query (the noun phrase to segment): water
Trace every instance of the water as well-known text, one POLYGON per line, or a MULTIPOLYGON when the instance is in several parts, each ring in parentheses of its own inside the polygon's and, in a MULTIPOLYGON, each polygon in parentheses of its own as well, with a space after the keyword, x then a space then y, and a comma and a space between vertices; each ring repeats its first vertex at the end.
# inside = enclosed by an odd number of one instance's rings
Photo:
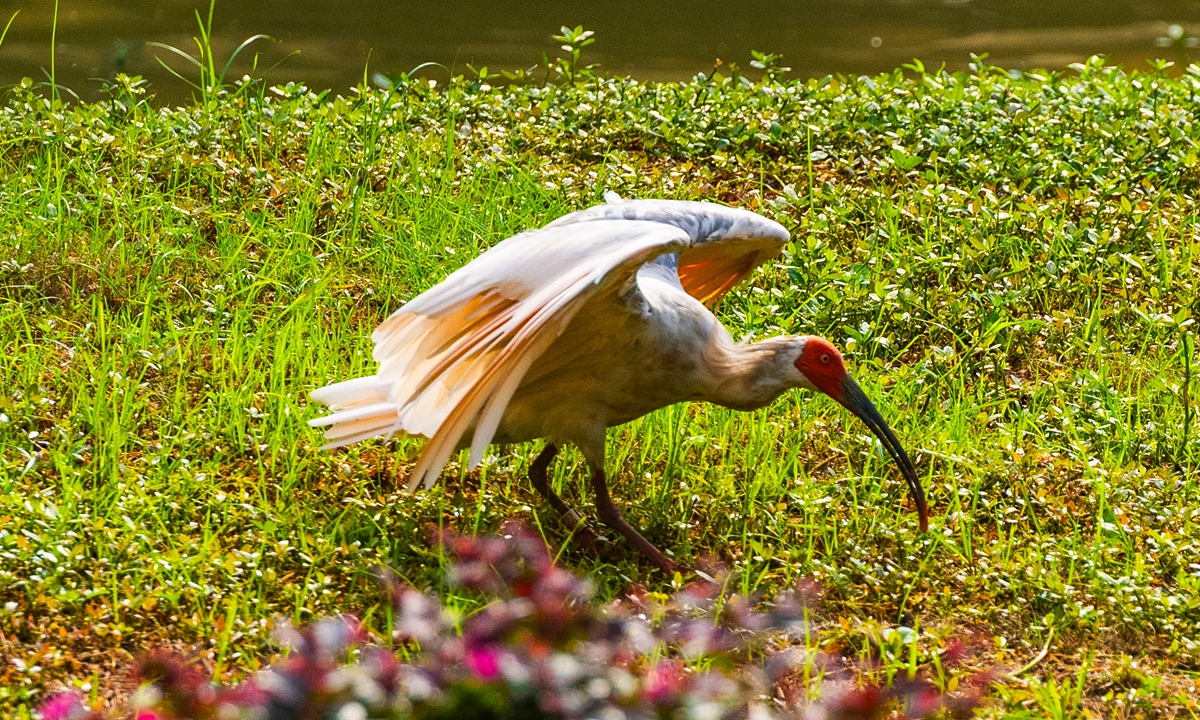
MULTIPOLYGON (((277 40, 255 44, 263 67, 270 82, 294 80, 343 93, 361 80, 368 62, 371 72, 395 73, 432 60, 463 72, 466 64, 512 70, 539 62, 543 52, 559 52, 550 37, 565 23, 595 30, 598 43, 585 50, 584 61, 599 62, 608 70, 649 79, 680 79, 711 70, 717 59, 749 67, 751 49, 783 54, 794 75, 857 74, 889 70, 918 56, 928 66, 966 67, 972 53, 989 53, 991 63, 1014 68, 1061 68, 1099 52, 1132 67, 1146 68, 1146 59, 1155 57, 1200 59, 1200 49, 1188 49, 1186 36, 1176 48, 1160 46, 1171 23, 1200 34, 1200 1, 1032 0, 814 0, 787 2, 644 0, 637 2, 566 2, 562 0, 532 0, 507 7, 477 0, 456 3, 400 0, 342 0, 334 10, 327 0, 262 0, 238 4, 224 0, 217 6, 213 28, 218 57, 224 59, 243 39, 260 32, 277 40)), ((191 91, 157 64, 157 56, 187 74, 187 62, 146 42, 161 42, 194 52, 195 0, 61 0, 57 36, 57 79, 84 99, 97 98, 102 81, 119 70, 148 77, 160 100, 180 103, 191 91)), ((49 70, 53 0, 0 0, 0 24, 19 8, 20 12, 0 52, 0 84, 8 85, 28 76, 39 82, 49 70)), ((238 62, 231 73, 239 77, 249 66, 238 62)))

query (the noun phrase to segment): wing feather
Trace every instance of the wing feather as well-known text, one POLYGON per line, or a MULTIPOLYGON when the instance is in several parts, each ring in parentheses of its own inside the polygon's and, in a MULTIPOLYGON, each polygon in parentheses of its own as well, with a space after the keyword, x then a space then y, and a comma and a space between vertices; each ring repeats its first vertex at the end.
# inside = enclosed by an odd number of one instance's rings
POLYGON ((782 248, 771 240, 752 239, 733 243, 708 245, 690 249, 680 254, 678 273, 681 283, 688 294, 710 307, 714 306, 734 287, 751 274, 761 264, 777 256, 782 248))
POLYGON ((701 202, 661 200, 631 200, 612 202, 565 216, 551 223, 550 227, 617 218, 647 220, 676 226, 687 232, 691 241, 688 248, 681 253, 678 266, 681 283, 688 294, 710 307, 715 306, 726 293, 751 274, 757 266, 778 256, 789 239, 789 232, 779 224, 753 212, 701 202))
MULTIPOLYGON (((430 487, 473 425, 475 429, 471 440, 470 467, 477 467, 498 428, 508 403, 532 363, 552 344, 583 304, 605 288, 621 283, 654 255, 679 249, 684 239, 677 229, 638 224, 640 236, 634 241, 627 240, 619 249, 597 257, 559 278, 512 308, 501 330, 485 334, 480 340, 483 350, 479 355, 461 360, 455 368, 468 367, 453 388, 463 391, 438 404, 440 412, 434 411, 437 427, 410 478, 409 490, 421 484, 430 487)), ((426 408, 413 408, 419 412, 428 413, 426 408)))

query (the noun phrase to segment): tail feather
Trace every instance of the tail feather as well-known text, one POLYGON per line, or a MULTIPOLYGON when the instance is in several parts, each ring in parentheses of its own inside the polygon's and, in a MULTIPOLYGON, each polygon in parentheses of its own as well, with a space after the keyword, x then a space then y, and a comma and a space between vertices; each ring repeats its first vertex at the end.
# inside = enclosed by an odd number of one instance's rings
POLYGON ((311 420, 307 423, 313 427, 329 426, 323 435, 329 442, 321 449, 331 449, 374 437, 391 434, 401 430, 397 404, 387 401, 393 384, 381 380, 376 376, 368 376, 332 384, 309 393, 313 401, 326 405, 335 413, 311 420))
POLYGON ((321 446, 321 450, 329 450, 377 437, 390 436, 399 430, 394 413, 389 416, 376 418, 376 423, 368 425, 364 423, 358 426, 364 429, 360 432, 349 434, 352 430, 345 430, 346 436, 331 438, 328 433, 324 436, 331 441, 321 446))
POLYGON ((348 408, 323 417, 312 420, 309 424, 313 427, 319 427, 337 424, 342 425, 355 421, 359 421, 383 414, 389 411, 395 414, 397 407, 394 403, 383 402, 348 408))
POLYGON ((387 400, 392 387, 391 383, 383 380, 376 376, 366 376, 331 384, 311 391, 309 395, 312 400, 327 406, 336 411, 351 407, 380 402, 387 400))

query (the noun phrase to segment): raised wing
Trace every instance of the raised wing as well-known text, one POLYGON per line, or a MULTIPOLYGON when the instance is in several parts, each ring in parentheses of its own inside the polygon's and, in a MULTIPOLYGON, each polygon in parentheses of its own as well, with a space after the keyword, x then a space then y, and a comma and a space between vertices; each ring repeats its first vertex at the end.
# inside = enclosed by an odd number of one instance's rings
POLYGON ((777 223, 755 213, 704 202, 661 200, 636 200, 622 201, 613 197, 608 203, 564 216, 546 227, 553 227, 592 221, 614 219, 643 220, 676 226, 685 231, 690 237, 689 247, 680 253, 679 264, 680 281, 688 294, 710 307, 714 307, 726 293, 743 280, 759 265, 778 256, 789 239, 788 231, 777 223))
POLYGON ((554 341, 584 304, 607 291, 625 287, 643 264, 660 255, 679 252, 687 261, 695 297, 718 297, 754 267, 749 259, 776 255, 788 235, 781 226, 753 213, 708 204, 671 201, 624 201, 568 215, 544 227, 506 239, 399 309, 373 332, 378 375, 330 385, 310 393, 313 400, 328 405, 334 412, 309 424, 328 427, 326 448, 399 432, 431 438, 411 477, 409 488, 432 485, 463 438, 472 428, 470 466, 478 465, 497 430, 509 402, 529 367, 554 341), (732 255, 721 254, 720 247, 730 248, 732 255))

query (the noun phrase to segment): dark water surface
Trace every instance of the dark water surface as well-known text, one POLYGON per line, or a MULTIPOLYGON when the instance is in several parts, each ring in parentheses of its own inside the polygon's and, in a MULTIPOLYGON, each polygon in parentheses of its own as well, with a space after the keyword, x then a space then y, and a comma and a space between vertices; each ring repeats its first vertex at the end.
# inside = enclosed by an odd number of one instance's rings
MULTIPOLYGON (((390 0, 261 0, 254 2, 224 0, 217 5, 213 28, 218 57, 223 60, 243 39, 260 32, 278 41, 257 43, 262 69, 297 51, 265 76, 272 82, 295 80, 344 93, 361 79, 369 57, 370 72, 396 73, 433 60, 462 71, 467 63, 498 69, 525 68, 558 51, 551 38, 561 25, 581 25, 596 32, 597 43, 586 50, 583 58, 615 72, 651 79, 681 79, 710 70, 717 59, 749 67, 751 49, 781 53, 794 75, 857 74, 889 70, 916 57, 933 66, 945 62, 953 69, 965 67, 972 53, 990 53, 989 62, 1012 68, 1060 68, 1100 52, 1131 67, 1145 68, 1148 57, 1200 59, 1200 49, 1189 49, 1186 36, 1173 47, 1163 47, 1171 23, 1200 34, 1200 0, 1129 1, 1105 0, 812 0, 785 2, 642 0, 638 2, 578 2, 543 0, 509 3, 390 0)), ((157 65, 156 55, 182 70, 186 62, 146 43, 153 40, 194 52, 196 0, 60 0, 56 66, 57 79, 85 99, 96 98, 102 80, 120 70, 149 77, 161 101, 183 101, 191 91, 157 65)), ((0 51, 0 84, 11 84, 26 76, 43 81, 49 68, 54 0, 0 0, 0 29, 16 9, 21 11, 0 51)), ((237 77, 247 70, 247 63, 236 64, 237 77)))

